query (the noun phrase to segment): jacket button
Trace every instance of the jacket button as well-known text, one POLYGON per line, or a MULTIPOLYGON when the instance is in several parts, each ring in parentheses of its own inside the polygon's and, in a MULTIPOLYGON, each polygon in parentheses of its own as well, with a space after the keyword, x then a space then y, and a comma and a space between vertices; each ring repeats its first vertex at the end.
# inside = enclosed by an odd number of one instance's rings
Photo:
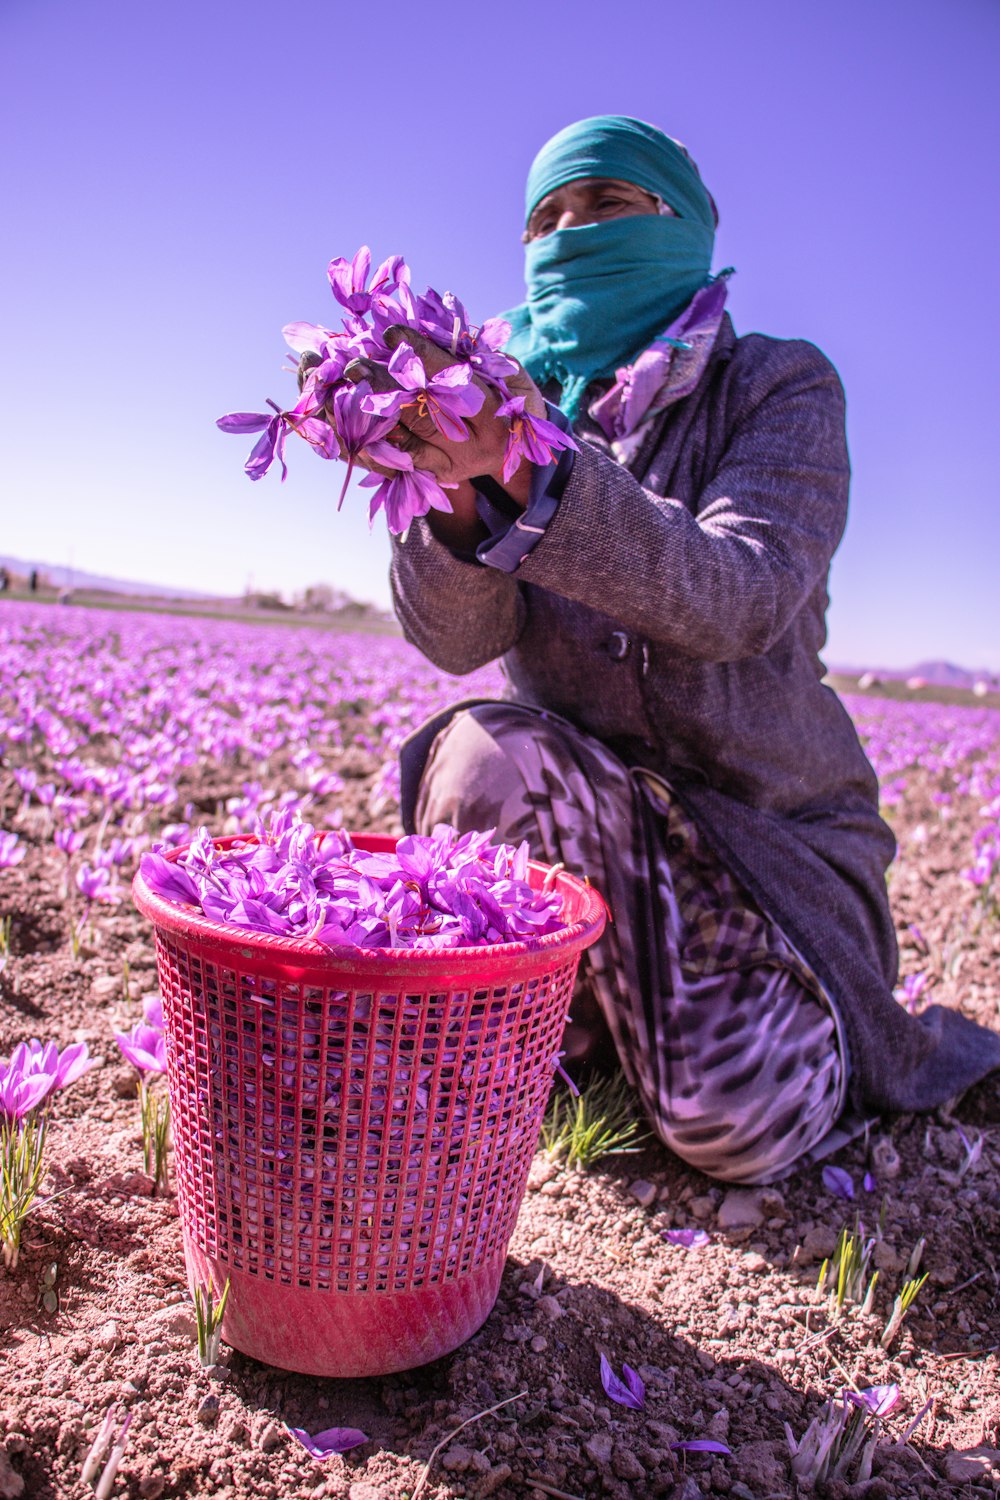
POLYGON ((627 657, 631 648, 631 642, 629 636, 623 632, 617 631, 612 633, 607 643, 606 649, 609 656, 612 660, 621 661, 627 657))

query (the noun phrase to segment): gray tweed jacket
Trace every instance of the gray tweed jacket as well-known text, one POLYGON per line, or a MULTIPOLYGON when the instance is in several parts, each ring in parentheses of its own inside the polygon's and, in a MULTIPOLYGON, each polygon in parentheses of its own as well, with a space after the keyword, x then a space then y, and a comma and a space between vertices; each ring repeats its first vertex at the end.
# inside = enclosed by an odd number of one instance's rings
POLYGON ((514 574, 457 559, 419 520, 393 549, 392 582, 396 609, 406 636, 441 668, 460 675, 501 657, 511 699, 551 709, 607 743, 627 762, 654 768, 670 782, 719 855, 802 952, 837 1004, 849 1042, 852 1100, 860 1109, 906 1110, 932 1108, 1000 1065, 1000 1037, 939 1006, 915 1020, 892 997, 898 956, 884 878, 896 846, 878 811, 878 783, 843 705, 822 682, 829 565, 846 523, 849 477, 843 388, 831 363, 812 344, 753 335, 737 338, 726 316, 697 388, 658 416, 628 469, 600 450, 601 437, 589 424, 559 506, 544 536, 514 574))

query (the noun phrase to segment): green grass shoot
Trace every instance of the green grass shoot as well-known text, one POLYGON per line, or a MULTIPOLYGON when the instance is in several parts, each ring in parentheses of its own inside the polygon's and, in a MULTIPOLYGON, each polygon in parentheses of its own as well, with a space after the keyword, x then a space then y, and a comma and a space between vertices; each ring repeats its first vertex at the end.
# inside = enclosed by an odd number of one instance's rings
POLYGON ((647 1137, 641 1126, 637 1098, 620 1072, 609 1077, 597 1077, 586 1083, 577 1098, 561 1089, 553 1090, 541 1132, 542 1148, 550 1158, 568 1166, 586 1170, 608 1154, 638 1151, 647 1137))

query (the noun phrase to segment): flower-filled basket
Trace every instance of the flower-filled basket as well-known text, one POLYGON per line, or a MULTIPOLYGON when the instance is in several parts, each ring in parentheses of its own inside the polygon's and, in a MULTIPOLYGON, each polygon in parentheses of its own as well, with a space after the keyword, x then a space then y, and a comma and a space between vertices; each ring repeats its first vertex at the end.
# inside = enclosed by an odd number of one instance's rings
MULTIPOLYGON (((190 1289, 230 1286, 222 1335, 232 1346, 277 1367, 326 1376, 366 1376, 411 1368, 451 1352, 483 1323, 494 1304, 547 1101, 580 955, 604 929, 605 909, 599 895, 577 878, 522 859, 520 873, 533 890, 554 892, 562 901, 558 928, 487 945, 359 948, 336 940, 236 927, 166 895, 140 870, 132 889, 137 908, 154 924, 165 1028, 177 1191, 190 1289)), ((378 855, 396 850, 393 838, 358 835, 353 847, 378 855)), ((217 851, 254 843, 245 838, 214 841, 217 851)))

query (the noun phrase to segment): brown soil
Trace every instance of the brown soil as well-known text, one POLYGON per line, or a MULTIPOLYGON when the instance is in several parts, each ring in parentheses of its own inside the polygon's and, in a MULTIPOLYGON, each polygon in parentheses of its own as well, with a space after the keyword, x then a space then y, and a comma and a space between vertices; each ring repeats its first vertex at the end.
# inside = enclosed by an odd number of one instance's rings
MULTIPOLYGON (((885 1425, 871 1482, 827 1493, 892 1497, 991 1494, 1000 1439, 1000 1277, 1000 1088, 995 1078, 971 1093, 955 1112, 968 1137, 982 1131, 982 1156, 960 1177, 965 1151, 952 1121, 942 1116, 899 1118, 837 1159, 856 1178, 876 1159, 880 1190, 860 1199, 869 1222, 886 1194, 882 1270, 872 1316, 850 1310, 837 1322, 815 1289, 817 1265, 849 1214, 812 1168, 775 1188, 735 1194, 686 1168, 662 1148, 607 1159, 589 1174, 563 1171, 537 1156, 496 1306, 479 1333, 454 1355, 409 1373, 370 1380, 320 1380, 273 1370, 231 1350, 211 1375, 198 1365, 174 1196, 151 1197, 143 1166, 132 1070, 121 1063, 110 1031, 130 1018, 123 996, 123 960, 127 957, 133 998, 157 988, 150 932, 128 905, 98 916, 90 946, 73 959, 56 855, 37 807, 13 822, 18 795, 8 770, 0 771, 0 821, 30 844, 25 862, 0 876, 3 909, 13 916, 12 956, 0 981, 0 1055, 25 1036, 87 1041, 103 1062, 58 1099, 50 1132, 46 1204, 28 1221, 19 1265, 0 1279, 0 1497, 79 1497, 81 1463, 108 1406, 118 1401, 134 1415, 114 1494, 131 1497, 338 1497, 342 1500, 391 1500, 412 1494, 431 1451, 464 1420, 522 1392, 520 1399, 468 1427, 436 1455, 424 1497, 732 1496, 742 1500, 795 1495, 783 1424, 797 1436, 848 1377, 863 1386, 896 1380, 904 1399, 885 1425), (922 1234, 930 1278, 889 1355, 878 1344, 907 1256, 922 1234), (339 1424, 363 1428, 370 1443, 320 1465, 286 1435, 284 1423, 314 1431, 339 1424), (645 1409, 630 1411, 607 1400, 598 1375, 602 1350, 617 1368, 628 1361, 647 1381, 645 1409), (711 1232, 708 1248, 687 1251, 664 1242, 661 1230, 690 1224, 711 1232), (703 1436, 726 1442, 731 1457, 674 1453, 669 1444, 703 1436), (41 1278, 56 1263, 59 1309, 42 1308, 41 1278), (934 1405, 906 1447, 894 1440, 929 1397, 934 1405)), ((933 997, 997 1027, 1000 989, 1000 923, 975 923, 973 888, 961 879, 979 809, 966 798, 943 820, 930 795, 939 783, 918 771, 893 816, 902 851, 891 885, 906 973, 931 970, 933 997), (930 954, 920 953, 908 924, 919 923, 930 954)), ((366 798, 379 766, 355 747, 346 752, 347 789, 337 798, 347 827, 394 829, 392 809, 372 819, 366 798)), ((181 790, 207 808, 239 786, 236 771, 229 786, 206 778, 181 790)))

